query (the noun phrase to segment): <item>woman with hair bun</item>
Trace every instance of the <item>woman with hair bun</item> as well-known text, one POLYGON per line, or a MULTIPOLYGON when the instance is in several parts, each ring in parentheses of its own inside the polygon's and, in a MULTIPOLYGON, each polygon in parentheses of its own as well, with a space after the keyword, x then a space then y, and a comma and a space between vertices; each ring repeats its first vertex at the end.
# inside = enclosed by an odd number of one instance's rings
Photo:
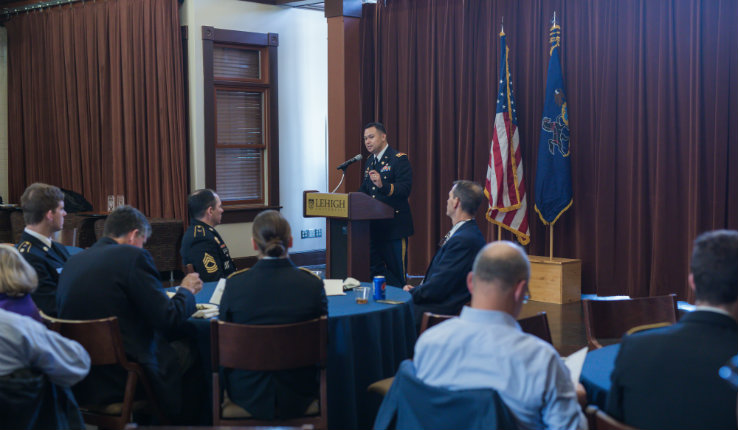
POLYGON ((0 309, 4 309, 18 314, 28 316, 40 322, 41 322, 40 314, 30 295, 37 288, 38 280, 37 273, 33 268, 21 255, 15 247, 8 245, 0 245, 0 309))
MULTIPOLYGON (((227 322, 262 325, 287 324, 310 320, 327 314, 327 303, 322 280, 311 272, 297 267, 288 259, 288 250, 292 244, 291 228, 288 222, 278 211, 268 210, 261 213, 254 219, 252 229, 252 243, 260 258, 252 268, 235 272, 228 277, 220 306, 220 319, 227 322)), ((237 405, 258 419, 289 418, 303 415, 316 406, 319 393, 318 369, 309 368, 276 372, 256 372, 228 369, 224 369, 225 386, 229 401, 237 405)))

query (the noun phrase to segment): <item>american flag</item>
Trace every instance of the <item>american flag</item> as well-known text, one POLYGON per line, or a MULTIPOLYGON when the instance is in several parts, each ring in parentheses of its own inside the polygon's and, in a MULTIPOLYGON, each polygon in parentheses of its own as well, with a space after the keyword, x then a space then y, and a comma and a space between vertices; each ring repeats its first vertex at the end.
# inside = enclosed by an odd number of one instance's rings
POLYGON ((522 245, 529 244, 530 238, 522 158, 519 142, 519 136, 516 106, 514 100, 508 61, 508 51, 505 34, 500 32, 501 50, 499 87, 494 125, 495 130, 491 144, 487 175, 485 186, 485 193, 489 201, 486 217, 490 222, 508 230, 515 234, 522 245))

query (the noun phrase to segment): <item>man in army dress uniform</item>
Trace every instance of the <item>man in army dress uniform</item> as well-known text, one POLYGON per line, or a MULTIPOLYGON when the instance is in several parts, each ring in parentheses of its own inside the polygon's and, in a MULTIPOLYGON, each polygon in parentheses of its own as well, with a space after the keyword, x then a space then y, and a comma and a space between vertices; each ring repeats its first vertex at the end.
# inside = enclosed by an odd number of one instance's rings
POLYGON ((64 208, 64 195, 58 187, 42 183, 34 183, 27 188, 21 197, 21 205, 26 226, 19 242, 16 246, 25 259, 35 270, 38 276, 38 287, 31 295, 34 302, 39 309, 50 316, 56 316, 56 291, 60 273, 69 256, 65 246, 51 239, 52 234, 62 229, 66 212, 64 208))
POLYGON ((220 198, 215 192, 209 189, 201 189, 192 193, 188 198, 188 206, 190 217, 192 221, 183 238, 180 252, 183 258, 183 265, 192 264, 203 282, 217 281, 221 278, 225 278, 235 270, 229 251, 225 243, 214 227, 221 223, 223 210, 220 198))
POLYGON ((394 219, 376 220, 371 222, 370 257, 370 268, 371 276, 384 275, 388 285, 402 287, 406 284, 407 238, 413 234, 413 223, 408 200, 412 185, 412 169, 407 155, 388 146, 385 128, 381 123, 368 123, 364 129, 364 143, 367 149, 372 155, 367 158, 363 180, 359 190, 394 208, 394 219))

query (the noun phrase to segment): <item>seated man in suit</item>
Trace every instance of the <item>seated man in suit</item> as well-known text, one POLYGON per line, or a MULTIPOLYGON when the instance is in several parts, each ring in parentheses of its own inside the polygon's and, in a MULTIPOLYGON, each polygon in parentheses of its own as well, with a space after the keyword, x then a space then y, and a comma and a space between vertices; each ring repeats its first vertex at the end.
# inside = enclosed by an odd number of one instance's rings
POLYGON ((417 377, 426 384, 452 390, 475 389, 495 389, 514 417, 520 429, 583 429, 587 427, 586 420, 581 410, 569 372, 553 346, 533 335, 524 333, 516 321, 527 295, 530 267, 527 256, 521 247, 509 241, 497 241, 485 246, 478 254, 466 279, 471 295, 471 307, 464 307, 460 316, 432 327, 421 335, 415 347, 414 363, 417 370, 417 377))
POLYGON ((442 241, 440 247, 428 268, 421 284, 416 287, 406 285, 403 290, 411 292, 412 296, 417 326, 419 326, 424 312, 452 315, 458 314, 465 303, 471 299, 466 284, 466 277, 478 252, 485 244, 485 240, 480 231, 474 218, 476 212, 484 198, 482 187, 472 181, 460 180, 455 182, 449 193, 447 202, 446 215, 451 219, 453 227, 442 241))
POLYGON ((221 200, 216 193, 208 189, 201 189, 192 193, 188 198, 188 206, 191 223, 183 237, 180 251, 184 265, 192 264, 203 282, 217 281, 221 278, 225 278, 236 270, 226 244, 214 227, 221 223, 223 211, 221 200))
POLYGON ((31 296, 37 307, 49 316, 56 316, 56 301, 55 296, 60 273, 69 256, 64 245, 54 242, 51 238, 54 233, 62 229, 66 212, 64 208, 64 195, 58 187, 40 183, 34 183, 25 190, 21 197, 21 205, 26 226, 19 242, 16 246, 25 259, 31 264, 38 274, 38 286, 31 296))
POLYGON ((695 294, 696 310, 683 316, 677 324, 665 328, 638 333, 625 337, 622 341, 611 378, 612 384, 608 397, 606 412, 615 418, 637 428, 690 429, 736 429, 736 394, 732 387, 719 377, 719 369, 731 357, 738 354, 738 232, 723 230, 702 234, 695 240, 688 282, 695 294))
MULTIPOLYGON (((292 244, 291 229, 286 219, 277 211, 267 210, 259 214, 254 220, 252 228, 252 244, 259 253, 259 261, 251 268, 236 272, 228 278, 221 302, 219 318, 226 322, 261 325, 287 324, 310 320, 327 314, 327 301, 322 280, 310 271, 298 268, 288 258, 288 249, 292 244)), ((253 416, 262 419, 287 418, 308 414, 318 396, 319 386, 316 370, 308 368, 276 372, 254 372, 230 369, 224 369, 226 391, 231 400, 253 416)))
MULTIPOLYGON (((152 230, 145 216, 135 208, 128 206, 119 206, 106 219, 102 238, 91 247, 71 257, 68 261, 60 278, 57 301, 60 318, 82 320, 117 316, 126 354, 144 368, 164 411, 174 417, 181 413, 183 374, 192 363, 186 344, 180 341, 168 343, 165 338, 196 311, 194 295, 202 289, 202 283, 197 274, 186 275, 176 294, 170 299, 162 290, 158 271, 149 252, 142 248, 152 230)), ((93 367, 88 378, 75 387, 75 393, 81 405, 105 405, 122 401, 125 384, 125 373, 122 368, 93 367)))

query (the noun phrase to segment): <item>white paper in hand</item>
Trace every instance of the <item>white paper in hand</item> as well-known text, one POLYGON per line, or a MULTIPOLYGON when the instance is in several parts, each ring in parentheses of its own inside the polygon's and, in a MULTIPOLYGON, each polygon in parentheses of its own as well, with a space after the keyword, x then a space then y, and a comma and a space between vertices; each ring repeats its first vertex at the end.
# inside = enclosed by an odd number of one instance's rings
POLYGON ((588 350, 588 347, 585 347, 562 359, 569 370, 572 381, 575 387, 577 386, 588 350))
POLYGON ((222 295, 225 287, 226 281, 226 279, 222 278, 218 280, 218 283, 214 291, 210 299, 209 298, 209 303, 211 303, 219 306, 220 304, 222 295))
POLYGON ((339 279, 323 279, 326 296, 330 296, 345 295, 343 288, 343 280, 339 279))

